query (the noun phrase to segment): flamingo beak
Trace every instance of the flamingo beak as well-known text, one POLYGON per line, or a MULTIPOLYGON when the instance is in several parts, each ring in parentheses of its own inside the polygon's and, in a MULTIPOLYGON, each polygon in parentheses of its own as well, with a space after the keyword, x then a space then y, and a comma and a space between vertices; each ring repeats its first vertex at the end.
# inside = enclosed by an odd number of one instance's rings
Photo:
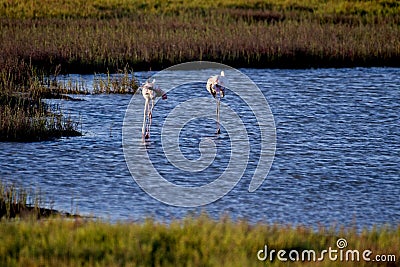
POLYGON ((163 94, 162 97, 163 100, 166 100, 167 98, 167 94, 163 94))

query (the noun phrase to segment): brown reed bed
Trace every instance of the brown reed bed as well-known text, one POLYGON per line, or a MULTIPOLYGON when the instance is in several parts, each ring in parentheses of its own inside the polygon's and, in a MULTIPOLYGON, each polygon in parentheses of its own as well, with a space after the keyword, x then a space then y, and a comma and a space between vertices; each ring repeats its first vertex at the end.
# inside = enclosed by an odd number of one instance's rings
POLYGON ((156 18, 133 21, 129 18, 110 20, 65 20, 53 19, 37 21, 25 21, 28 25, 17 24, 11 27, 3 27, 2 32, 9 37, 2 40, 3 55, 22 59, 47 69, 54 68, 54 65, 62 65, 62 72, 73 73, 114 72, 127 64, 134 69, 157 69, 183 62, 195 60, 207 60, 221 62, 238 67, 248 66, 257 67, 284 67, 288 68, 313 67, 380 66, 397 66, 400 61, 400 28, 389 24, 367 25, 331 24, 322 24, 318 22, 276 22, 271 24, 259 23, 252 24, 242 23, 229 23, 221 19, 222 28, 202 19, 194 27, 190 21, 184 21, 171 17, 161 18, 155 26, 154 23, 156 18), (15 30, 17 30, 12 39, 7 41, 15 30))
POLYGON ((342 1, 338 4, 314 5, 312 1, 301 1, 297 3, 281 4, 277 1, 265 1, 247 3, 239 1, 220 5, 216 11, 212 2, 190 4, 183 6, 174 1, 169 4, 158 6, 154 2, 142 7, 135 0, 131 6, 125 1, 113 0, 114 5, 95 8, 90 0, 87 8, 93 8, 92 13, 75 14, 72 10, 64 14, 36 12, 41 16, 29 15, 28 11, 19 15, 23 19, 15 19, 16 14, 4 16, 0 21, 0 65, 10 58, 16 58, 51 71, 57 66, 61 66, 62 72, 71 73, 115 72, 128 64, 132 69, 159 69, 178 63, 195 60, 208 60, 221 62, 237 67, 257 67, 268 68, 272 67, 293 68, 325 67, 374 66, 400 66, 400 16, 395 2, 391 1, 376 6, 353 4, 342 1))

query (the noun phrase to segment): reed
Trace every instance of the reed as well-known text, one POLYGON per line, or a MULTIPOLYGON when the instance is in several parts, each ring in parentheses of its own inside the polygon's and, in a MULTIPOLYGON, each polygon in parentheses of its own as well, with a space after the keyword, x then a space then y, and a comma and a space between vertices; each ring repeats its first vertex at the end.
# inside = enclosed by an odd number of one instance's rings
POLYGON ((58 78, 60 67, 56 66, 52 75, 48 75, 34 67, 31 62, 29 64, 22 61, 9 63, 9 69, 5 68, 0 71, 0 141, 40 141, 58 138, 67 136, 78 136, 82 134, 77 131, 79 125, 70 116, 66 116, 58 106, 45 103, 42 99, 50 99, 54 98, 68 100, 80 100, 69 95, 86 94, 134 94, 138 87, 137 82, 132 72, 128 72, 128 67, 116 74, 98 75, 94 81, 93 90, 86 85, 77 81, 70 80, 62 81, 58 78))
POLYGON ((18 63, 16 70, 11 68, 0 71, 0 141, 36 141, 47 140, 57 138, 64 136, 76 136, 81 135, 77 130, 78 124, 74 122, 70 116, 65 116, 58 106, 44 103, 42 99, 49 91, 44 82, 43 76, 39 75, 33 67, 29 68, 24 64, 18 63))
MULTIPOLYGON (((50 112, 42 106, 45 104, 36 102, 37 107, 26 108, 24 104, 13 107, 12 105, 8 104, 0 106, 0 141, 39 141, 48 140, 65 136, 77 136, 81 135, 77 130, 78 124, 69 117, 64 116, 61 112, 55 113, 54 110, 50 112)), ((18 103, 33 102, 26 100, 22 100, 18 97, 18 103)), ((7 96, 0 96, 0 98, 6 99, 10 97, 7 96)))
POLYGON ((33 192, 32 190, 28 190, 9 183, 3 183, 0 179, 0 222, 12 222, 24 220, 36 220, 52 218, 64 218, 87 219, 92 217, 84 217, 76 214, 72 214, 67 212, 63 212, 53 209, 52 202, 48 201, 40 191, 33 192))
POLYGON ((123 71, 119 70, 117 74, 111 75, 109 71, 106 75, 95 75, 92 94, 135 94, 138 88, 138 82, 134 76, 132 71, 128 71, 126 66, 123 71))
MULTIPOLYGON (((59 212, 50 208, 43 208, 46 204, 43 199, 42 195, 39 193, 35 193, 29 192, 23 188, 19 188, 13 184, 5 184, 0 181, 0 221, 7 221, 19 219, 37 219, 44 218, 48 217, 52 215, 63 215, 59 212)), ((72 216, 69 214, 62 214, 66 216, 72 216)))
POLYGON ((2 183, 0 181, 0 220, 2 217, 9 218, 15 217, 15 213, 19 213, 20 210, 26 207, 27 203, 27 195, 26 191, 22 190, 16 190, 15 186, 6 186, 2 183))
POLYGON ((132 69, 159 69, 182 62, 194 60, 209 60, 226 63, 238 67, 285 67, 289 68, 308 67, 383 66, 398 66, 400 61, 400 5, 395 1, 274 1, 253 1, 247 2, 238 0, 226 1, 189 1, 148 2, 119 0, 107 1, 87 1, 75 0, 71 6, 67 5, 63 8, 54 3, 46 5, 46 1, 31 1, 34 5, 24 1, 13 1, 14 5, 6 4, 2 10, 0 22, 0 67, 8 59, 19 59, 51 71, 57 66, 61 66, 61 71, 67 73, 117 72, 128 64, 132 69))

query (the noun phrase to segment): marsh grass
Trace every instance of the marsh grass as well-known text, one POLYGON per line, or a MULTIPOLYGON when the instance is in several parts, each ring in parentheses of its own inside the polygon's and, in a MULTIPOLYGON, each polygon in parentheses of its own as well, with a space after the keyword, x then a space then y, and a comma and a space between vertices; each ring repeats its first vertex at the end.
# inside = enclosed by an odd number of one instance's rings
POLYGON ((194 0, 190 1, 186 0, 172 0, 168 1, 150 0, 144 2, 140 0, 72 0, 65 2, 56 2, 49 0, 35 0, 31 1, 15 0, 0 0, 0 16, 14 18, 94 18, 99 19, 118 18, 136 15, 136 14, 179 15, 191 14, 195 12, 205 14, 211 10, 223 11, 227 9, 232 10, 268 11, 285 13, 287 17, 291 14, 304 16, 308 14, 312 16, 318 15, 319 16, 334 15, 341 16, 361 16, 369 19, 373 16, 391 17, 399 15, 400 5, 397 0, 384 0, 370 1, 366 0, 356 1, 334 0, 317 1, 313 0, 287 0, 285 1, 277 0, 194 0))
POLYGON ((315 21, 284 21, 271 23, 259 22, 251 24, 226 18, 220 14, 216 14, 212 19, 196 16, 190 19, 170 17, 156 17, 152 15, 141 18, 127 18, 103 20, 88 19, 78 20, 45 19, 38 21, 33 20, 25 21, 26 26, 14 21, 15 26, 2 29, 5 35, 3 49, 6 55, 32 62, 36 66, 52 69, 53 64, 62 65, 62 72, 73 73, 115 72, 127 63, 135 69, 157 69, 192 60, 207 60, 221 62, 235 66, 272 67, 329 67, 352 66, 396 66, 400 60, 400 30, 398 26, 390 24, 359 24, 355 25, 345 24, 323 23, 315 21), (47 42, 42 39, 52 40, 47 42))
POLYGON ((78 124, 69 117, 65 117, 62 113, 49 113, 40 109, 39 110, 29 111, 18 108, 14 109, 7 106, 0 107, 0 141, 21 141, 25 142, 32 141, 40 141, 49 140, 62 137, 71 136, 78 136, 82 135, 77 131, 78 124))
POLYGON ((119 70, 117 74, 110 75, 110 71, 105 75, 95 75, 94 79, 93 88, 93 94, 135 94, 138 88, 138 82, 134 76, 133 71, 129 71, 125 67, 123 71, 119 70))
POLYGON ((146 219, 141 222, 111 222, 59 212, 51 208, 43 208, 46 204, 40 193, 30 193, 13 185, 6 185, 0 182, 0 266, 183 266, 259 266, 263 265, 278 266, 303 266, 306 262, 307 266, 397 266, 400 258, 400 226, 385 226, 360 229, 336 226, 313 229, 307 227, 261 223, 250 223, 245 220, 231 220, 227 215, 217 220, 210 218, 205 212, 198 215, 191 215, 179 220, 173 220, 168 223, 158 222, 152 219, 146 219), (287 253, 293 250, 299 252, 313 250, 321 257, 322 250, 337 249, 336 241, 340 238, 346 239, 348 245, 345 249, 363 251, 367 249, 372 251, 371 260, 377 255, 395 255, 396 261, 376 263, 360 261, 330 261, 327 253, 323 261, 291 262, 282 262, 277 259, 276 252, 283 249, 287 253), (269 251, 275 250, 275 254, 263 263, 257 259, 257 252, 263 249, 266 244, 269 251))
POLYGON ((43 83, 35 93, 42 98, 51 99, 80 100, 69 95, 83 95, 106 94, 134 94, 138 88, 138 82, 134 76, 133 71, 129 71, 125 68, 122 70, 118 70, 117 73, 95 74, 93 80, 90 85, 83 80, 78 80, 80 79, 66 77, 60 78, 56 75, 44 78, 43 83))
POLYGON ((78 95, 97 94, 131 94, 135 93, 138 87, 137 82, 131 70, 130 73, 127 67, 115 74, 100 75, 96 76, 93 82, 93 89, 89 89, 89 86, 80 81, 67 80, 61 81, 58 78, 60 65, 56 66, 54 72, 50 75, 44 73, 36 69, 31 63, 26 63, 21 61, 10 64, 10 68, 6 68, 0 71, 0 141, 40 141, 53 139, 63 137, 80 136, 82 134, 78 130, 79 124, 71 116, 64 114, 59 105, 53 105, 42 100, 47 99, 80 100, 78 95))
POLYGON ((57 106, 53 106, 43 103, 41 99, 27 97, 18 93, 13 95, 0 93, 0 141, 40 141, 58 138, 65 136, 77 136, 82 135, 77 131, 78 123, 74 122, 70 116, 65 116, 57 106))
MULTIPOLYGON (((261 223, 254 225, 244 221, 233 221, 226 217, 215 221, 204 214, 198 217, 189 217, 166 224, 149 219, 141 223, 111 223, 95 220, 70 220, 22 221, 18 223, 0 222, 0 264, 6 266, 18 266, 22 265, 37 266, 49 265, 66 266, 253 266, 303 266, 305 262, 280 262, 275 256, 273 261, 260 262, 257 258, 257 252, 267 244, 269 249, 292 251, 300 251, 313 249, 318 253, 331 247, 335 250, 337 238, 345 238, 348 243, 348 249, 370 249, 375 254, 393 254, 399 257, 400 239, 400 227, 387 227, 375 228, 358 232, 353 229, 324 229, 312 230, 302 226, 297 227, 265 224, 261 223)), ((357 262, 329 261, 327 256, 323 262, 306 262, 307 266, 377 266, 373 263, 357 262)), ((380 263, 380 266, 395 266, 398 262, 380 263)))
POLYGON ((78 124, 74 122, 70 116, 65 116, 58 106, 47 104, 42 100, 48 92, 43 82, 43 76, 38 73, 34 67, 17 61, 17 64, 8 69, 2 69, 0 72, 0 141, 40 141, 63 137, 64 136, 76 136, 81 135, 77 130, 78 124))
POLYGON ((80 217, 76 215, 72 215, 69 213, 63 213, 53 209, 46 202, 44 196, 39 192, 31 192, 23 188, 20 188, 13 184, 6 184, 0 181, 0 222, 5 221, 25 219, 39 219, 48 218, 51 216, 78 217, 80 217))
POLYGON ((62 72, 71 73, 115 72, 128 64, 135 70, 161 69, 177 63, 195 60, 208 60, 221 62, 237 67, 285 67, 290 68, 364 66, 398 66, 400 61, 400 6, 397 1, 313 1, 309 0, 297 1, 244 1, 240 0, 224 1, 140 1, 115 0, 109 1, 90 1, 74 0, 68 5, 53 3, 46 5, 46 1, 15 1, 5 3, 0 12, 0 65, 8 59, 20 59, 47 70, 60 66, 62 72))

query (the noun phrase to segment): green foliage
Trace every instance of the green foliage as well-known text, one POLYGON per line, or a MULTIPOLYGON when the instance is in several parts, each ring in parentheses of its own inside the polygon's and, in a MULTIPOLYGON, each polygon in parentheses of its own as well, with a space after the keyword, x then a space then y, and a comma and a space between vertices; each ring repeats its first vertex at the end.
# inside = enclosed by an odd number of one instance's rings
POLYGON ((376 1, 366 0, 354 0, 350 1, 340 0, 327 0, 323 1, 313 0, 288 0, 284 1, 276 0, 207 0, 203 1, 197 0, 192 1, 186 0, 171 0, 167 1, 155 0, 146 1, 136 0, 74 0, 62 1, 40 0, 24 1, 26 0, 0 0, 0 17, 19 18, 111 18, 132 17, 140 13, 161 15, 162 14, 170 14, 174 15, 178 14, 198 12, 203 14, 213 9, 217 9, 221 10, 228 9, 262 10, 278 11, 288 13, 294 12, 303 15, 310 13, 320 15, 331 15, 335 14, 346 15, 352 15, 373 16, 377 15, 390 16, 397 16, 400 12, 400 4, 395 0, 380 0, 376 1))
MULTIPOLYGON (((226 218, 215 221, 204 215, 196 218, 188 218, 167 224, 147 220, 142 223, 111 223, 99 221, 77 219, 73 220, 61 219, 54 219, 43 221, 21 221, 17 223, 0 222, 0 266, 18 266, 22 265, 37 266, 49 265, 68 266, 257 266, 265 264, 276 266, 288 265, 277 260, 262 263, 257 258, 257 252, 267 244, 270 249, 301 250, 312 249, 318 252, 329 247, 336 248, 336 242, 339 237, 347 240, 349 249, 371 249, 374 253, 389 254, 394 254, 399 258, 400 238, 400 228, 385 227, 365 230, 360 234, 353 230, 342 231, 339 236, 334 230, 323 230, 315 231, 302 227, 296 227, 262 224, 252 225, 245 221, 234 222, 226 218)), ((327 259, 322 262, 307 262, 308 266, 359 266, 360 262, 332 262, 327 259)), ((293 266, 301 266, 302 262, 293 262, 293 266)))

